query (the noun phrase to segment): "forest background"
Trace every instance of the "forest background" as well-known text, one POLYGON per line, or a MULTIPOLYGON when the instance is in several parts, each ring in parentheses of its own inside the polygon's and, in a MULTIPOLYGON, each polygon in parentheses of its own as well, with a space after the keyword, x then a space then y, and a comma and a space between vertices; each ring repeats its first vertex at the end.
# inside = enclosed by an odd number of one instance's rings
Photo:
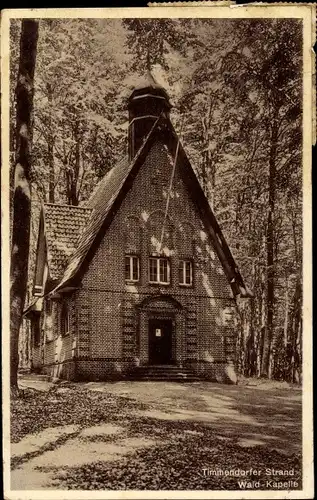
MULTIPOLYGON (((218 220, 243 276, 254 297, 247 304, 239 303, 240 324, 237 342, 237 363, 240 373, 246 376, 261 376, 294 382, 301 382, 302 350, 302 27, 300 20, 291 19, 41 19, 39 25, 39 31, 34 82, 34 113, 31 181, 32 187, 32 207, 28 301, 31 293, 40 206, 44 202, 74 204, 84 203, 97 183, 127 151, 127 98, 134 85, 147 70, 168 90, 173 106, 171 118, 218 220)), ((11 20, 10 30, 11 168, 11 189, 13 194, 15 138, 15 93, 18 70, 21 21, 11 20)), ((27 324, 23 324, 20 355, 22 365, 29 363, 30 335, 27 324)))

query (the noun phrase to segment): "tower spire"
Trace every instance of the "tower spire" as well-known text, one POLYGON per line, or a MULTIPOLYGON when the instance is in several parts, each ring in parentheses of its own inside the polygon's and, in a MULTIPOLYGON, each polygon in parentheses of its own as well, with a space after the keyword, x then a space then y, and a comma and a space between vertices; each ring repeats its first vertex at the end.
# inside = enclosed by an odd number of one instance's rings
POLYGON ((141 80, 134 88, 129 98, 128 104, 129 114, 129 159, 133 158, 140 147, 144 139, 151 129, 154 123, 161 114, 168 120, 171 107, 168 94, 165 89, 156 82, 150 70, 147 70, 144 76, 141 80))

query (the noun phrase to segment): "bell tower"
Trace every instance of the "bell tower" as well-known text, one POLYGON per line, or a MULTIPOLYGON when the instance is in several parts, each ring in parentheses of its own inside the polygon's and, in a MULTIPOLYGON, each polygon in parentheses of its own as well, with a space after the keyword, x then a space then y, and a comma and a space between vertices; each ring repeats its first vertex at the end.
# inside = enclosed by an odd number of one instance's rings
POLYGON ((165 118, 169 118, 169 113, 172 106, 169 101, 169 97, 165 89, 156 82, 149 71, 146 76, 133 90, 128 100, 129 120, 128 144, 129 160, 132 160, 158 117, 162 114, 165 118))

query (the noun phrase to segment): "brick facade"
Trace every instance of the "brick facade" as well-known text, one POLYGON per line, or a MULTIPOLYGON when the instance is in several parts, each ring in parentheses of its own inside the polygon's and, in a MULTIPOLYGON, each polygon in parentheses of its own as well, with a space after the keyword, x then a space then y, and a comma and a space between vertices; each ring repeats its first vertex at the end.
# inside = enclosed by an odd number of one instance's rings
POLYGON ((61 336, 60 321, 62 302, 53 301, 52 318, 46 317, 45 324, 46 335, 42 346, 34 349, 33 358, 34 367, 39 365, 39 350, 43 352, 44 371, 56 376, 89 380, 121 378, 128 376, 134 366, 148 363, 149 319, 154 318, 169 319, 173 324, 172 339, 173 356, 177 365, 190 367, 197 373, 210 379, 225 380, 227 367, 234 362, 235 330, 231 315, 235 305, 231 289, 220 262, 181 176, 180 165, 176 166, 163 242, 163 253, 170 259, 171 279, 169 285, 149 284, 148 267, 149 256, 156 253, 161 235, 167 196, 173 165, 173 160, 164 144, 157 140, 151 148, 120 208, 98 247, 82 279, 80 289, 66 298, 70 313, 70 332, 66 337, 61 336), (140 279, 138 283, 126 284, 125 279, 125 254, 137 255, 140 263, 140 279), (191 259, 193 266, 193 287, 180 286, 178 282, 178 267, 180 259, 191 259))

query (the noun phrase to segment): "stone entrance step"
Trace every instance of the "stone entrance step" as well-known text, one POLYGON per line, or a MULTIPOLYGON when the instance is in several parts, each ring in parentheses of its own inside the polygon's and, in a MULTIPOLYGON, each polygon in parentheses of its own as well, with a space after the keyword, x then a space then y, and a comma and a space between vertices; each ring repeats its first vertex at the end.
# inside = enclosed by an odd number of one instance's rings
POLYGON ((30 372, 32 373, 18 373, 18 377, 19 379, 22 378, 26 380, 33 380, 49 382, 53 379, 52 378, 50 375, 34 373, 30 372))
POLYGON ((193 371, 188 368, 182 368, 175 365, 144 365, 138 367, 134 369, 129 378, 132 380, 164 381, 190 382, 199 381, 201 380, 193 371))

